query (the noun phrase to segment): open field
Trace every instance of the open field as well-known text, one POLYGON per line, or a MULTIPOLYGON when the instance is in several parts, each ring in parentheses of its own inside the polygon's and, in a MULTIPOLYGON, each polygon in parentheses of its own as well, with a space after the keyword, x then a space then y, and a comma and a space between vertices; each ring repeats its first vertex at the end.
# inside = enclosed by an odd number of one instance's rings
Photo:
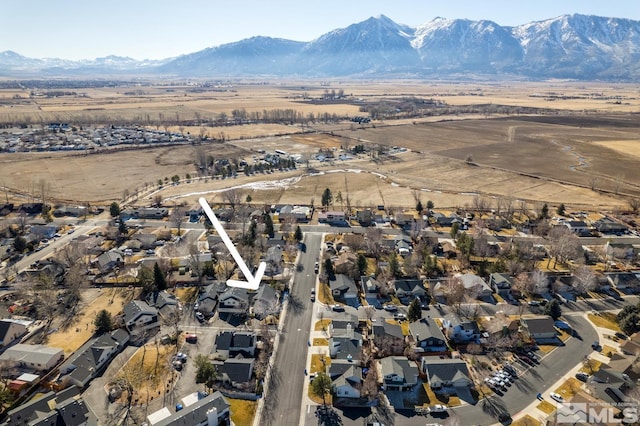
MULTIPOLYGON (((408 148, 408 152, 379 156, 361 155, 347 162, 323 163, 312 160, 289 172, 216 180, 204 177, 176 186, 164 186, 159 193, 169 205, 180 202, 194 204, 199 196, 223 202, 221 192, 234 186, 252 197, 254 203, 319 203, 324 187, 349 198, 353 206, 413 207, 415 191, 441 208, 470 205, 477 194, 490 199, 507 198, 533 206, 543 202, 606 210, 625 205, 628 196, 640 196, 640 176, 637 172, 640 124, 628 111, 637 111, 640 104, 637 88, 628 85, 547 83, 424 83, 412 81, 385 82, 331 82, 326 85, 310 82, 265 83, 243 82, 196 89, 192 86, 146 85, 127 87, 76 89, 76 96, 34 97, 27 91, 0 91, 0 122, 20 119, 35 123, 82 120, 115 123, 124 120, 147 123, 149 128, 198 133, 203 129, 212 138, 224 133, 229 142, 207 143, 201 146, 213 159, 236 158, 252 162, 257 150, 273 151, 278 148, 307 159, 322 149, 338 150, 360 144, 373 149, 380 146, 408 148), (265 124, 206 127, 174 124, 183 120, 215 120, 221 113, 231 117, 233 110, 259 111, 290 108, 302 114, 359 115, 358 103, 397 100, 411 97, 434 99, 453 105, 503 105, 554 109, 535 116, 501 113, 444 115, 418 118, 376 121, 363 126, 346 121, 338 123, 309 123, 303 134, 301 125, 265 124), (343 90, 348 98, 339 102, 308 101, 331 89, 343 90)), ((198 174, 195 164, 197 146, 180 146, 122 150, 92 155, 72 153, 0 153, 0 184, 24 196, 16 202, 24 202, 41 179, 51 184, 50 197, 60 202, 102 204, 121 200, 123 192, 145 191, 136 204, 149 205, 160 178, 198 174)))

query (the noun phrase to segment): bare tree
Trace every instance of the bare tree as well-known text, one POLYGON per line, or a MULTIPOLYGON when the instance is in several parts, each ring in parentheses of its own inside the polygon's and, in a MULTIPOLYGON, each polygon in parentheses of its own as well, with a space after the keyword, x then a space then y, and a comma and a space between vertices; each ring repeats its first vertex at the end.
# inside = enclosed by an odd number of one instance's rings
POLYGON ((452 276, 447 279, 443 289, 443 293, 446 300, 449 305, 453 306, 456 311, 460 313, 460 307, 465 298, 465 289, 464 285, 459 277, 454 277, 452 276))
POLYGON ((592 269, 585 265, 581 265, 573 271, 572 282, 572 287, 576 290, 578 294, 583 294, 587 292, 595 290, 597 283, 597 277, 592 269))
POLYGON ((627 202, 629 206, 634 214, 637 214, 640 209, 640 198, 629 198, 627 202))
POLYGON ((600 181, 599 177, 593 174, 590 174, 588 178, 588 183, 589 187, 592 191, 596 191, 597 187, 598 186, 600 181))
POLYGON ((236 207, 240 204, 242 199, 239 191, 234 188, 228 190, 223 193, 223 198, 226 203, 228 203, 234 215, 236 211, 236 207))
POLYGON ((180 236, 181 234, 181 228, 186 218, 186 214, 187 210, 185 205, 180 205, 173 208, 170 218, 172 225, 177 228, 177 235, 180 236))

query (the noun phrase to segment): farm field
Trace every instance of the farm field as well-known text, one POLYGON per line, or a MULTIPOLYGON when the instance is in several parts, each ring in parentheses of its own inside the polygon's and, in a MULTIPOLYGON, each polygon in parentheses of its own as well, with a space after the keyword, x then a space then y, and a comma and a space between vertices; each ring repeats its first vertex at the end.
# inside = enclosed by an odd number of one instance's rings
POLYGON ((450 105, 498 105, 553 109, 553 113, 522 115, 497 111, 490 114, 455 114, 406 119, 399 114, 397 119, 375 120, 368 124, 355 126, 349 121, 334 123, 310 122, 305 126, 268 123, 210 127, 169 125, 166 130, 196 133, 203 131, 212 138, 224 132, 227 142, 209 142, 202 145, 119 150, 91 155, 58 152, 0 153, 0 185, 25 198, 42 179, 50 184, 50 196, 57 202, 103 204, 122 199, 123 192, 142 192, 139 205, 149 205, 158 181, 174 175, 197 177, 177 186, 163 186, 159 193, 169 206, 173 202, 195 203, 199 195, 222 202, 221 192, 232 186, 251 196, 255 203, 318 203, 325 187, 349 196, 352 206, 386 205, 411 208, 416 190, 442 208, 469 205, 477 194, 490 198, 505 197, 531 204, 563 203, 581 208, 611 209, 626 204, 627 197, 640 195, 640 176, 637 172, 640 143, 638 137, 640 126, 633 113, 640 105, 636 87, 624 85, 553 82, 541 83, 493 83, 367 82, 337 81, 324 85, 314 82, 286 82, 260 83, 245 81, 195 91, 193 87, 159 84, 125 87, 77 89, 77 97, 42 98, 14 90, 0 93, 0 123, 23 118, 34 124, 51 121, 97 120, 110 123, 125 120, 153 121, 160 117, 188 120, 226 114, 231 117, 233 110, 261 111, 277 108, 291 108, 303 115, 324 113, 352 116, 360 114, 358 103, 417 97, 436 99, 450 105), (257 152, 281 149, 305 159, 296 170, 215 180, 199 175, 195 163, 198 148, 215 159, 244 159, 251 163, 257 152), (359 155, 349 161, 319 162, 312 157, 321 150, 339 151, 360 144, 374 150, 381 146, 407 148, 407 152, 378 156, 359 155), (326 90, 343 90, 347 97, 344 102, 308 102, 309 97, 321 97, 326 90))

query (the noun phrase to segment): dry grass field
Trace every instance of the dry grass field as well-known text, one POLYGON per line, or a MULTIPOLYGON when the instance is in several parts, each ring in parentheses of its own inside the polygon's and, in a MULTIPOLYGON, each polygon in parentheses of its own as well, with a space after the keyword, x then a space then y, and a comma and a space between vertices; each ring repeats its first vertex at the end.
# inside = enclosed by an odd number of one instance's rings
MULTIPOLYGON (((625 204, 628 196, 640 196, 640 175, 637 171, 640 154, 639 124, 631 113, 639 110, 640 98, 636 87, 619 84, 551 82, 537 83, 438 83, 407 81, 381 82, 332 81, 326 86, 319 82, 299 81, 263 83, 245 80, 213 87, 180 86, 160 84, 126 87, 75 89, 76 95, 52 98, 32 96, 26 91, 0 91, 0 123, 28 118, 31 123, 91 119, 101 121, 135 120, 150 123, 167 116, 174 120, 213 119, 223 112, 229 116, 235 108, 256 111, 290 108, 305 114, 360 115, 358 102, 404 99, 414 97, 433 99, 452 105, 504 105, 555 109, 553 114, 533 116, 496 114, 474 114, 377 121, 359 127, 350 122, 311 125, 312 133, 303 133, 300 125, 258 124, 204 128, 209 136, 217 137, 222 131, 230 141, 203 145, 208 155, 217 158, 245 158, 250 161, 257 150, 282 150, 308 158, 321 149, 335 149, 362 143, 370 147, 382 145, 408 148, 409 152, 376 158, 362 156, 347 162, 322 163, 311 160, 312 172, 301 166, 295 171, 222 180, 197 179, 188 184, 164 187, 160 193, 166 201, 194 203, 201 194, 214 201, 222 201, 221 192, 234 186, 252 197, 255 203, 319 203, 324 187, 348 197, 352 205, 367 206, 382 204, 393 207, 413 207, 415 190, 423 200, 432 200, 438 208, 470 205, 477 194, 492 200, 502 196, 534 205, 542 202, 571 205, 577 208, 611 209, 625 204), (326 90, 342 90, 349 98, 343 103, 305 102, 304 97, 321 97, 326 90)), ((137 204, 150 204, 152 188, 164 177, 195 175, 195 147, 183 146, 120 151, 88 156, 66 153, 0 153, 0 184, 27 195, 42 178, 51 184, 50 196, 59 201, 102 204, 121 199, 124 191, 148 190, 137 204)), ((197 135, 202 128, 185 126, 179 130, 197 135)))

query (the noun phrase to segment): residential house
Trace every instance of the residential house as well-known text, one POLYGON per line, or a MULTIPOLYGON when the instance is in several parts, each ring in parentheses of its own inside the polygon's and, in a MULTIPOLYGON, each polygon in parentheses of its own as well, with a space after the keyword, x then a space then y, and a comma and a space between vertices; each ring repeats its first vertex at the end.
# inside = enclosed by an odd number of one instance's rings
POLYGON ((635 271, 633 272, 621 272, 605 273, 608 282, 612 285, 618 290, 624 293, 640 293, 640 271, 635 271))
POLYGON ((636 390, 639 377, 633 367, 636 357, 622 357, 618 355, 614 355, 608 364, 603 364, 600 369, 592 374, 587 383, 586 389, 589 394, 607 403, 615 406, 619 406, 626 403, 636 404, 638 399, 630 395, 631 391, 636 390))
POLYGON ((640 356, 640 332, 637 332, 628 337, 630 338, 624 341, 620 346, 620 351, 624 354, 629 355, 640 356))
POLYGON ((625 233, 629 230, 628 226, 620 222, 618 222, 608 217, 605 217, 601 219, 594 222, 594 226, 597 231, 603 234, 620 234, 625 233))
POLYGON ((17 344, 6 349, 0 356, 0 362, 6 362, 14 365, 22 369, 43 372, 48 371, 64 359, 64 352, 62 349, 50 347, 43 345, 17 344))
POLYGON ((383 285, 372 276, 362 276, 360 280, 361 284, 361 290, 368 305, 372 306, 378 309, 382 308, 382 304, 379 298, 379 289, 383 285))
POLYGON ((395 223, 403 229, 411 226, 415 221, 414 214, 399 213, 395 215, 393 219, 395 223))
MULTIPOLYGON (((357 255, 347 249, 343 249, 343 251, 339 254, 337 259, 334 262, 334 269, 336 274, 343 274, 350 275, 357 267, 357 255)), ((335 250, 340 250, 337 246, 335 250)))
POLYGON ((404 353, 405 343, 405 337, 403 334, 402 327, 397 324, 392 324, 385 321, 373 323, 372 331, 374 344, 378 349, 380 353, 387 353, 390 355, 401 355, 404 353))
POLYGON ((395 250, 397 254, 403 257, 410 256, 413 252, 413 246, 411 242, 404 239, 397 239, 395 245, 395 250))
POLYGON ((255 360, 252 358, 246 358, 239 354, 234 357, 229 358, 221 362, 213 362, 216 367, 217 371, 220 375, 221 382, 229 383, 234 387, 238 387, 250 381, 251 381, 255 360))
POLYGON ((24 321, 9 319, 2 319, 0 322, 0 348, 4 348, 10 345, 15 341, 23 336, 27 333, 27 326, 24 321))
POLYGON ((209 285, 205 288, 203 293, 201 293, 198 299, 197 306, 196 310, 202 313, 206 317, 210 317, 214 315, 218 302, 220 295, 225 292, 228 288, 224 281, 218 281, 209 285))
POLYGON ((343 337, 347 336, 352 337, 354 336, 354 331, 360 333, 359 323, 357 315, 348 314, 344 314, 339 318, 333 319, 329 325, 328 335, 338 337, 343 337))
POLYGON ((521 318, 521 324, 524 330, 528 333, 529 337, 538 343, 544 342, 555 341, 557 340, 557 333, 555 329, 553 319, 549 317, 539 317, 535 318, 521 318))
POLYGON ((159 313, 163 318, 168 319, 172 317, 180 308, 180 304, 175 295, 163 290, 159 292, 152 292, 148 294, 146 300, 149 305, 156 308, 159 313))
POLYGON ((515 279, 511 276, 503 273, 491 273, 489 280, 489 284, 493 291, 497 293, 501 297, 505 299, 512 299, 511 288, 515 279))
POLYGON ((604 247, 606 255, 610 257, 610 258, 619 259, 627 261, 632 261, 638 258, 640 251, 640 244, 624 243, 615 243, 608 241, 604 247))
POLYGON ((256 318, 263 319, 270 315, 276 315, 280 312, 279 294, 274 288, 267 284, 263 284, 259 288, 252 296, 253 306, 252 311, 256 318))
POLYGON ((83 388, 95 377, 101 372, 102 368, 106 366, 126 345, 129 341, 129 334, 121 328, 110 333, 104 334, 98 337, 92 338, 66 360, 59 369, 60 373, 59 381, 63 383, 68 383, 83 388))
POLYGON ((245 316, 249 313, 249 297, 246 289, 237 287, 229 287, 219 296, 218 303, 218 312, 221 314, 225 314, 245 316))
POLYGON ((578 220, 571 220, 573 221, 568 221, 564 222, 564 225, 570 229, 573 233, 580 235, 588 235, 590 231, 590 229, 586 222, 578 220))
POLYGON ((443 352, 447 351, 447 346, 445 337, 442 331, 434 319, 427 317, 411 323, 409 323, 409 330, 412 338, 416 345, 416 348, 421 350, 423 352, 443 352))
POLYGON ((332 381, 332 386, 335 397, 340 398, 356 399, 361 397, 361 389, 363 380, 362 373, 362 367, 352 361, 334 361, 329 367, 328 374, 332 381))
POLYGON ((294 220, 296 222, 300 223, 304 223, 308 222, 311 218, 312 214, 312 209, 307 206, 295 206, 287 205, 280 208, 277 215, 278 221, 282 222, 288 219, 294 220))
POLYGON ((53 215, 57 217, 66 216, 72 216, 76 217, 85 216, 88 212, 88 208, 85 206, 64 206, 57 208, 53 211, 53 215))
POLYGON ((396 295, 403 304, 407 305, 417 298, 424 301, 427 297, 427 291, 423 284, 423 281, 419 279, 395 279, 393 283, 396 295))
POLYGON ((456 343, 463 343, 478 342, 481 335, 478 325, 475 320, 463 320, 455 314, 452 313, 445 316, 443 320, 443 327, 445 330, 447 336, 456 343))
POLYGON ((329 211, 325 212, 319 212, 318 219, 319 223, 326 223, 332 225, 338 226, 342 226, 347 225, 347 222, 345 213, 340 211, 329 211))
POLYGON ((337 274, 334 280, 329 280, 329 285, 335 300, 346 304, 350 306, 357 307, 359 306, 358 289, 354 282, 347 276, 343 274, 337 274))
POLYGON ((331 358, 352 361, 356 362, 360 359, 360 355, 362 343, 362 334, 358 332, 348 328, 347 333, 342 334, 339 336, 331 336, 329 339, 329 354, 331 358))
POLYGON ((123 318, 126 329, 134 336, 146 340, 145 338, 154 334, 159 330, 160 326, 158 315, 158 310, 144 301, 134 300, 123 306, 123 318))
POLYGON ((439 226, 444 227, 449 227, 453 225, 453 223, 462 223, 461 217, 455 214, 451 214, 447 216, 439 212, 433 212, 432 217, 433 221, 439 226))
POLYGON ((418 382, 419 371, 414 361, 409 360, 403 356, 393 356, 380 359, 383 384, 383 389, 386 391, 404 391, 412 389, 418 382))
POLYGON ((432 356, 422 357, 421 366, 421 370, 427 377, 430 387, 435 390, 457 395, 462 399, 468 402, 474 402, 474 398, 471 395, 471 389, 474 385, 469 373, 466 362, 459 359, 443 359, 432 356))
POLYGON ((34 215, 42 213, 42 212, 44 205, 43 203, 23 203, 18 207, 18 211, 21 212, 26 213, 24 214, 34 215))
POLYGON ((115 250, 110 250, 99 255, 95 262, 102 273, 108 272, 115 268, 115 267, 119 267, 124 264, 124 256, 122 252, 115 250))
POLYGON ((131 209, 126 209, 121 212, 121 216, 125 221, 131 219, 161 219, 168 216, 168 208, 133 208, 131 209))
POLYGON ((477 275, 468 273, 469 274, 460 274, 456 275, 461 281, 465 288, 466 293, 478 299, 485 300, 492 299, 492 295, 493 293, 490 286, 484 281, 484 279, 477 275))
POLYGON ((140 243, 140 248, 146 250, 151 249, 155 249, 157 240, 158 240, 156 235, 151 233, 136 233, 133 238, 140 243))
POLYGON ((229 424, 230 420, 230 405, 226 399, 218 390, 207 396, 201 393, 196 393, 196 398, 187 398, 196 401, 191 404, 185 405, 182 409, 172 414, 166 407, 148 416, 147 420, 150 426, 216 426, 220 424, 229 424))
POLYGON ((227 331, 221 331, 215 338, 214 346, 212 350, 213 357, 218 360, 223 360, 234 357, 240 354, 246 357, 254 357, 256 348, 256 344, 257 338, 255 332, 227 331))
POLYGON ((97 424, 98 420, 89 410, 80 395, 80 390, 76 386, 72 386, 58 392, 50 391, 37 398, 32 398, 7 412, 6 418, 1 426, 20 426, 24 425, 37 426, 51 425, 62 426, 83 426, 91 424, 97 424))
POLYGON ((54 225, 32 225, 30 228, 30 233, 36 236, 38 240, 48 239, 52 239, 58 231, 58 226, 54 225))

